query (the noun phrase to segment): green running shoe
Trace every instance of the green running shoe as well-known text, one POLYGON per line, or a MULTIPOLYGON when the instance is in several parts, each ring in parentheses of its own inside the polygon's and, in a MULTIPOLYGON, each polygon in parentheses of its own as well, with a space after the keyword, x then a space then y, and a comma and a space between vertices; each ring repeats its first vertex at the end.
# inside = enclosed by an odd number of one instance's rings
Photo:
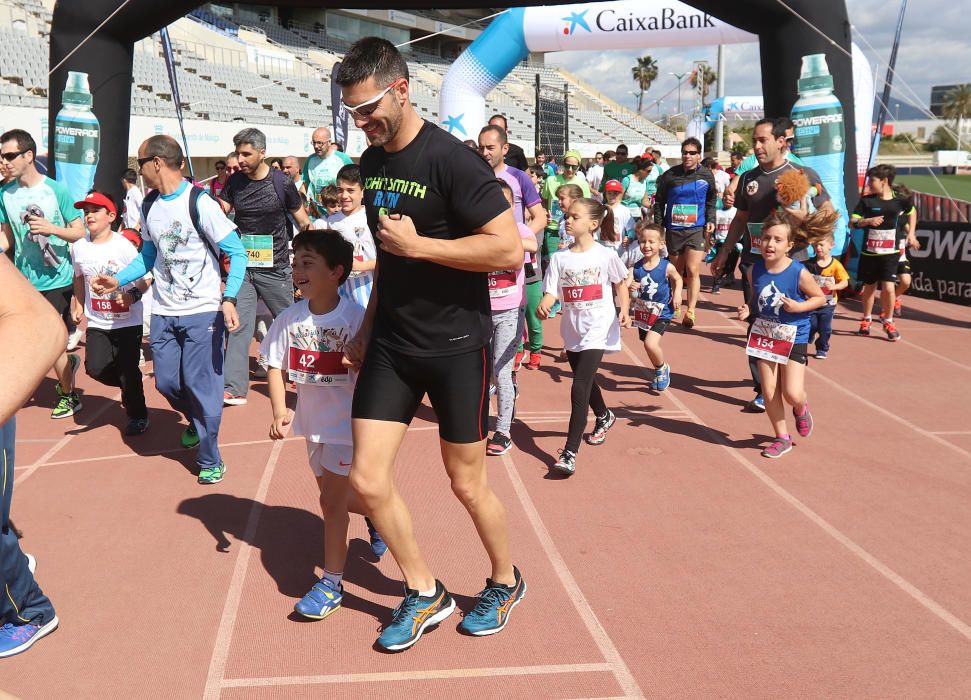
POLYGON ((226 467, 225 463, 221 461, 219 465, 209 466, 200 468, 198 479, 198 483, 203 484, 214 484, 223 480, 226 471, 226 467))
POLYGON ((199 444, 200 440, 198 433, 194 426, 191 424, 185 428, 181 436, 181 443, 184 448, 191 448, 196 446, 199 444))

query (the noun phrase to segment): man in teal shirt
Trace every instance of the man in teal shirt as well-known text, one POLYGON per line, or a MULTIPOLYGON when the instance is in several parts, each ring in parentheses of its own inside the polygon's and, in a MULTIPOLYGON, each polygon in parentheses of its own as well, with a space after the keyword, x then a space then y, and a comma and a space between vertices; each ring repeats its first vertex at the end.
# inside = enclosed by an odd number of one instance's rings
POLYGON ((354 162, 340 150, 330 153, 331 141, 331 131, 324 126, 315 130, 312 135, 312 145, 315 152, 306 159, 302 174, 308 200, 320 204, 320 195, 324 188, 335 183, 337 173, 343 166, 354 162))
MULTIPOLYGON (((12 180, 0 190, 0 247, 4 252, 12 250, 14 264, 26 278, 55 308, 69 329, 73 291, 73 268, 69 244, 85 235, 79 211, 74 208, 74 199, 65 186, 41 174, 35 166, 36 143, 29 133, 20 129, 14 129, 0 135, 0 154, 12 180)), ((62 350, 54 364, 59 383, 55 386, 60 399, 50 415, 55 419, 69 417, 81 409, 81 402, 75 388, 74 380, 81 359, 62 350)))

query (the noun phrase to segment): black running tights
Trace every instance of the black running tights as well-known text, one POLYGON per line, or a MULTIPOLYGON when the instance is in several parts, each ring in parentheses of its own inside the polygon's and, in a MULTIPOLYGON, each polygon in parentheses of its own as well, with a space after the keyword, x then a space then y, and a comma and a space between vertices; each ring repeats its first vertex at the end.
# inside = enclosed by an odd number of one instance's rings
POLYGON ((566 449, 576 454, 579 450, 582 434, 588 419, 588 407, 594 410, 595 416, 603 416, 608 412, 597 382, 597 372, 604 353, 604 349, 591 349, 578 352, 567 351, 568 360, 574 375, 571 391, 571 412, 566 449))

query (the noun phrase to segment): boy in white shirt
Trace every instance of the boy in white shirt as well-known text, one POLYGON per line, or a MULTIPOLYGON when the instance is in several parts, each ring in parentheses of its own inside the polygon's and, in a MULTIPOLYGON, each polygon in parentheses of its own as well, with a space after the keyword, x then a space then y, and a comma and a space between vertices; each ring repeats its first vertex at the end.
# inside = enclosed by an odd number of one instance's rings
POLYGON ((354 246, 354 258, 353 267, 347 280, 339 289, 339 295, 367 308, 373 284, 373 271, 376 265, 376 246, 368 225, 366 211, 363 205, 364 190, 358 165, 350 164, 341 168, 336 177, 336 184, 338 203, 340 210, 314 222, 314 229, 331 229, 336 231, 354 246))
POLYGON ((141 297, 151 283, 151 274, 145 275, 127 288, 108 295, 94 295, 90 288, 90 281, 99 274, 114 276, 138 256, 138 251, 126 237, 111 230, 111 225, 117 218, 116 204, 110 195, 93 191, 82 200, 75 203, 73 207, 83 210, 87 235, 74 243, 72 254, 74 270, 72 316, 76 325, 87 316, 87 339, 84 370, 90 377, 107 386, 121 387, 123 404, 130 419, 124 433, 129 436, 140 435, 147 430, 149 423, 139 362, 143 334, 141 297))
MULTIPOLYGON (((269 434, 273 440, 284 439, 292 426, 297 434, 305 437, 310 465, 317 481, 325 526, 324 577, 294 606, 297 613, 310 619, 323 619, 340 608, 343 592, 342 580, 347 552, 348 512, 364 513, 358 498, 350 487, 348 478, 352 456, 351 410, 356 374, 343 363, 344 345, 357 334, 365 314, 365 308, 340 295, 338 290, 347 278, 354 261, 352 244, 336 232, 311 230, 298 234, 293 241, 293 281, 303 298, 277 316, 260 347, 268 363, 268 385, 273 413, 269 434), (295 413, 289 413, 286 404, 286 381, 296 382, 297 404, 295 413)), ((379 558, 388 548, 368 520, 372 551, 379 558)))

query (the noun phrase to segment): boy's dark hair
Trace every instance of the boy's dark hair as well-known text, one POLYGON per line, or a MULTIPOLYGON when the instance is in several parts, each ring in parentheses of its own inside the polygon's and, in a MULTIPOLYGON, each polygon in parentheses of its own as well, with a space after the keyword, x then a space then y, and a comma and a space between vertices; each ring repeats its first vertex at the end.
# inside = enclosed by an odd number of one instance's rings
POLYGON ((347 164, 340 169, 337 174, 335 180, 338 182, 345 182, 358 185, 363 189, 363 183, 360 172, 359 166, 356 164, 347 164))
POLYGON ((309 250, 323 257, 328 267, 332 270, 341 265, 343 269, 339 284, 343 284, 348 278, 352 270, 353 262, 354 246, 336 231, 328 229, 308 230, 300 232, 293 240, 292 246, 295 254, 301 249, 309 250))
POLYGON ((528 172, 533 174, 540 178, 546 179, 547 174, 544 168, 539 165, 535 164, 528 167, 528 172))
POLYGON ((513 190, 511 186, 507 181, 502 178, 497 178, 497 181, 500 187, 504 194, 508 193, 512 194, 513 190))
POLYGON ((36 143, 32 136, 26 131, 22 129, 13 129, 5 132, 0 136, 0 144, 5 143, 12 140, 16 141, 18 150, 22 152, 31 151, 36 159, 37 151, 36 143))
POLYGON ((870 168, 867 172, 867 179, 876 178, 887 181, 890 186, 893 186, 896 173, 896 168, 891 164, 887 164, 878 164, 870 168))
POLYGON ((335 185, 328 185, 321 191, 320 200, 324 207, 333 207, 338 205, 338 191, 335 185))
POLYGON ((409 79, 408 65, 394 45, 386 39, 374 36, 361 38, 353 44, 343 58, 334 81, 342 87, 358 84, 373 76, 375 80, 382 88, 401 78, 409 79))
POLYGON ((539 148, 535 150, 535 156, 537 156, 541 155, 546 156, 547 154, 545 149, 543 148, 539 148))
POLYGON ((694 137, 688 137, 682 141, 681 145, 682 149, 687 146, 693 146, 698 149, 699 153, 703 154, 703 148, 700 140, 694 137))
POLYGON ((128 168, 122 173, 121 179, 122 179, 130 184, 137 184, 137 174, 134 169, 128 168))

